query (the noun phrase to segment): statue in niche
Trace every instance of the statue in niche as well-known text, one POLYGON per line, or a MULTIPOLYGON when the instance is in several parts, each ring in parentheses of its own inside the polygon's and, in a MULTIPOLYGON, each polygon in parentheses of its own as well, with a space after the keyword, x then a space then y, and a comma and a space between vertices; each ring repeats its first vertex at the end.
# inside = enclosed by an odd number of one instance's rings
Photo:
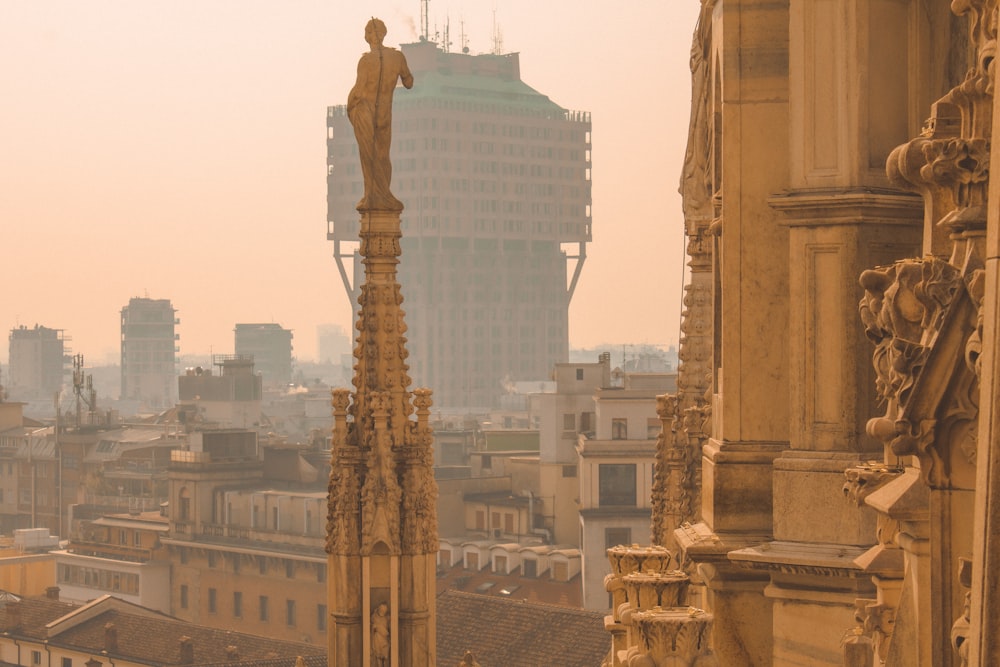
POLYGON ((365 38, 371 48, 370 52, 363 54, 358 64, 356 82, 348 97, 347 113, 354 130, 358 146, 364 184, 364 195, 357 206, 358 210, 386 210, 401 211, 404 205, 390 193, 391 169, 390 154, 391 132, 391 117, 393 93, 399 79, 408 90, 414 83, 404 55, 400 51, 383 45, 383 40, 387 32, 386 26, 380 19, 372 18, 365 27, 365 38))
POLYGON ((389 663, 389 617, 387 604, 383 602, 376 607, 371 616, 371 646, 372 666, 377 667, 387 667, 389 663))

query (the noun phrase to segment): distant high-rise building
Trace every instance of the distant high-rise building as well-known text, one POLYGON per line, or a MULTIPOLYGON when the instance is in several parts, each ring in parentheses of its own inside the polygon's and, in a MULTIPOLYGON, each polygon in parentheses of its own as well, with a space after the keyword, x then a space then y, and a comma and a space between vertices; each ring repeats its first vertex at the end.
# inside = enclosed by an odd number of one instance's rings
POLYGON ((9 375, 6 392, 8 396, 14 399, 30 399, 51 398, 55 392, 60 391, 63 384, 67 351, 65 345, 66 338, 62 330, 36 325, 32 329, 22 326, 12 329, 9 336, 9 375))
POLYGON ((339 364, 346 355, 349 359, 353 351, 353 344, 350 332, 338 325, 328 324, 323 324, 317 326, 317 336, 318 362, 339 364))
POLYGON ((252 356, 255 367, 261 373, 264 383, 270 385, 289 384, 292 373, 292 331, 284 328, 275 323, 236 323, 235 328, 235 354, 242 356, 252 356))
MULTIPOLYGON (((410 373, 415 385, 433 387, 436 405, 446 407, 489 406, 497 404, 505 386, 514 381, 547 378, 555 363, 568 361, 568 308, 591 238, 591 123, 589 113, 568 111, 521 81, 518 54, 474 55, 446 52, 430 41, 401 46, 416 82, 411 90, 397 90, 393 112, 392 191, 402 202, 403 253, 398 272, 409 330, 410 373), (574 260, 572 278, 567 279, 569 260, 574 260)), ((363 189, 355 138, 343 105, 328 108, 328 233, 345 287, 355 303, 363 266, 341 243, 358 241, 359 216, 355 209, 363 189), (353 285, 343 260, 354 257, 353 285)))
POLYGON ((135 297, 121 311, 121 398, 141 401, 149 408, 161 409, 173 406, 177 397, 177 379, 176 354, 179 335, 175 333, 175 326, 180 322, 175 316, 176 311, 168 299, 154 299, 135 297))

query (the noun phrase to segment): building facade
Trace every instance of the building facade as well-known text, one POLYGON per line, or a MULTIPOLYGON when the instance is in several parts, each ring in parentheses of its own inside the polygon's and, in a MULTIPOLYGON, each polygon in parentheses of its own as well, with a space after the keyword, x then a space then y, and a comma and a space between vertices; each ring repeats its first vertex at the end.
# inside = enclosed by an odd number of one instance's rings
POLYGON ((288 385, 292 376, 293 348, 292 344, 293 332, 275 323, 237 323, 234 330, 235 336, 235 355, 252 358, 256 369, 262 376, 265 385, 274 386, 288 385))
POLYGON ((620 387, 600 387, 593 393, 594 421, 590 431, 579 434, 576 449, 578 460, 578 527, 583 558, 583 607, 595 610, 608 610, 611 606, 604 582, 610 571, 606 550, 613 547, 648 542, 651 516, 651 501, 657 440, 662 425, 656 414, 656 395, 676 389, 675 375, 659 373, 625 374, 620 387))
POLYGON ((176 311, 169 300, 134 297, 121 311, 121 399, 138 400, 148 409, 165 409, 173 406, 177 397, 177 372, 176 357, 179 335, 175 333, 175 326, 180 322, 175 316, 176 311))
MULTIPOLYGON (((677 546, 697 586, 696 615, 721 665, 961 666, 994 664, 998 653, 997 536, 997 379, 1000 338, 997 189, 990 181, 997 2, 935 3, 704 0, 692 50, 692 115, 681 189, 691 272, 683 312, 678 394, 659 401, 662 424, 653 489, 653 533, 660 545, 608 554, 613 568, 617 557, 658 559, 658 577, 670 578, 662 546, 677 546)), ((608 584, 621 603, 610 626, 618 660, 661 660, 666 652, 628 639, 630 621, 658 623, 662 632, 681 630, 681 612, 645 611, 631 591, 644 585, 621 566, 608 584)))
MULTIPOLYGON (((412 89, 396 91, 393 119, 393 189, 406 204, 399 278, 407 287, 405 308, 412 341, 408 363, 416 385, 434 387, 437 404, 444 408, 497 405, 507 386, 518 380, 547 379, 553 364, 568 360, 568 306, 591 240, 590 115, 562 108, 520 80, 518 54, 474 55, 446 52, 430 41, 401 46, 416 82, 412 89)), ((356 304, 361 272, 360 260, 342 245, 358 241, 358 217, 355 208, 363 190, 354 135, 342 105, 328 110, 328 235, 350 300, 356 304), (353 279, 343 261, 354 258, 353 279)))
POLYGON ((65 345, 66 338, 62 330, 36 325, 32 329, 22 326, 12 329, 9 336, 9 377, 5 379, 7 397, 14 400, 50 399, 63 388, 66 363, 68 351, 65 345))

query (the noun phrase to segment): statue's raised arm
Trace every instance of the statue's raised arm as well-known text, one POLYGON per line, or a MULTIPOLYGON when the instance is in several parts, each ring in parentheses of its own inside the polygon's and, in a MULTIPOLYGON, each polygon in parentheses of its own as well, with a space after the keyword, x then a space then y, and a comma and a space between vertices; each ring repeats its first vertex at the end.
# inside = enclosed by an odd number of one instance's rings
POLYGON ((407 89, 412 87, 413 79, 404 55, 398 50, 384 46, 383 41, 387 32, 385 24, 379 19, 373 17, 366 26, 365 38, 372 49, 361 57, 357 70, 357 80, 348 97, 347 112, 357 140, 364 183, 364 195, 357 206, 357 210, 403 210, 403 204, 390 192, 391 172, 390 152, 391 136, 391 119, 393 92, 399 80, 407 89))

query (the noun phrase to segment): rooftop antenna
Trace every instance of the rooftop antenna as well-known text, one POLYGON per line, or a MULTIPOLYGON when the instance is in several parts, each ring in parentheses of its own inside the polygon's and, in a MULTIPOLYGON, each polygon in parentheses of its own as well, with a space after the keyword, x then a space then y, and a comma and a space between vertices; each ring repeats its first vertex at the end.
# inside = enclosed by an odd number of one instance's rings
POLYGON ((502 32, 497 23, 496 18, 496 11, 494 8, 493 13, 493 55, 502 55, 503 45, 502 32))
POLYGON ((464 28, 464 19, 460 19, 460 49, 463 54, 468 54, 470 50, 468 44, 468 40, 464 28))
POLYGON ((429 0, 421 0, 421 30, 420 41, 425 42, 429 40, 429 0))
POLYGON ((92 375, 84 375, 83 369, 84 363, 84 358, 82 354, 78 354, 73 357, 73 390, 76 397, 75 401, 76 415, 76 426, 79 430, 82 424, 81 406, 81 401, 88 406, 88 411, 92 417, 96 410, 96 392, 93 387, 92 375))

